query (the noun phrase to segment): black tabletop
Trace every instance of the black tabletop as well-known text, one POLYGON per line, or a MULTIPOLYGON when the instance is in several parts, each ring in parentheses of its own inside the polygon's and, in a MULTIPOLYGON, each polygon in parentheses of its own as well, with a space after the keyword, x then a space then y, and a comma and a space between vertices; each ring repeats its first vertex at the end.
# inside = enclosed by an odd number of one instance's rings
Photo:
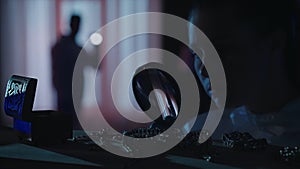
POLYGON ((160 155, 152 157, 138 159, 121 157, 108 152, 95 145, 79 143, 71 140, 61 144, 37 146, 29 143, 19 142, 12 129, 1 127, 0 130, 0 168, 6 168, 4 169, 15 168, 70 168, 74 169, 79 168, 118 168, 122 169, 129 168, 162 168, 166 169, 171 168, 190 168, 213 169, 221 168, 223 169, 246 168, 268 169, 299 168, 300 164, 297 162, 288 162, 282 161, 279 155, 279 152, 282 147, 268 145, 265 149, 252 151, 244 151, 234 150, 216 145, 210 146, 203 152, 203 146, 195 145, 180 147, 178 146, 160 155), (206 155, 212 158, 208 161, 206 161, 206 155))

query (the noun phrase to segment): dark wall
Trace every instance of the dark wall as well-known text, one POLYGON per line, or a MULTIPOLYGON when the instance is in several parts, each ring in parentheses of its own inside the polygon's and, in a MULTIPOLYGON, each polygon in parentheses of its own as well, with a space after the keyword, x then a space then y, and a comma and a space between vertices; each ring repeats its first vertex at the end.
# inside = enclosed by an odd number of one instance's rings
MULTIPOLYGON (((163 12, 170 14, 175 15, 184 19, 188 20, 188 17, 190 9, 192 5, 191 1, 189 0, 183 1, 165 0, 163 2, 163 12)), ((171 39, 164 39, 164 43, 163 44, 165 48, 175 53, 179 53, 180 51, 180 44, 177 42, 171 39)))

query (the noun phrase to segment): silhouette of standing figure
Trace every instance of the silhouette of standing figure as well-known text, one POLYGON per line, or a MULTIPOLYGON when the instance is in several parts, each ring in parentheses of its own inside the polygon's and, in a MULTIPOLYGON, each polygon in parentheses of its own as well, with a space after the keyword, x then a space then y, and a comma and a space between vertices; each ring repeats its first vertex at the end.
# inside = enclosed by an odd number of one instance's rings
MULTIPOLYGON (((79 30, 80 24, 80 16, 76 15, 72 15, 70 19, 70 25, 71 31, 69 35, 61 37, 52 48, 52 78, 53 84, 57 92, 57 105, 58 110, 73 116, 73 128, 78 128, 79 124, 77 120, 73 104, 72 93, 72 82, 73 70, 78 56, 82 48, 76 43, 75 38, 79 30)), ((81 96, 83 91, 78 91, 81 96)))

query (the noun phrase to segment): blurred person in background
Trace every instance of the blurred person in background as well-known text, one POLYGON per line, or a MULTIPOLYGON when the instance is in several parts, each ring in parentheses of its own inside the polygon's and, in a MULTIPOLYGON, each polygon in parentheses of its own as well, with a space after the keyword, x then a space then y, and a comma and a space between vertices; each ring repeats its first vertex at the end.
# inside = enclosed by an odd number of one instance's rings
MULTIPOLYGON (((73 128, 80 128, 79 122, 78 122, 74 108, 72 96, 72 84, 73 72, 76 61, 79 54, 82 48, 82 47, 77 44, 75 40, 77 34, 80 28, 80 23, 81 17, 77 15, 72 15, 70 19, 70 31, 69 35, 60 37, 52 49, 52 77, 53 85, 57 92, 57 108, 58 110, 71 115, 73 118, 73 128)), ((77 91, 80 96, 82 96, 82 91, 77 91)), ((82 78, 81 76, 77 78, 82 78)))

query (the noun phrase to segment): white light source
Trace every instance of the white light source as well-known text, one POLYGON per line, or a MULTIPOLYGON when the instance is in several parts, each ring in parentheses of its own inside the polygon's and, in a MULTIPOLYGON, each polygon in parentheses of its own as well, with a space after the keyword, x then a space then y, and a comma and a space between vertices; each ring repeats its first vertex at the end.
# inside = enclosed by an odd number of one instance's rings
POLYGON ((97 33, 93 33, 90 37, 90 40, 93 45, 100 45, 103 39, 102 35, 101 34, 96 32, 97 33))

